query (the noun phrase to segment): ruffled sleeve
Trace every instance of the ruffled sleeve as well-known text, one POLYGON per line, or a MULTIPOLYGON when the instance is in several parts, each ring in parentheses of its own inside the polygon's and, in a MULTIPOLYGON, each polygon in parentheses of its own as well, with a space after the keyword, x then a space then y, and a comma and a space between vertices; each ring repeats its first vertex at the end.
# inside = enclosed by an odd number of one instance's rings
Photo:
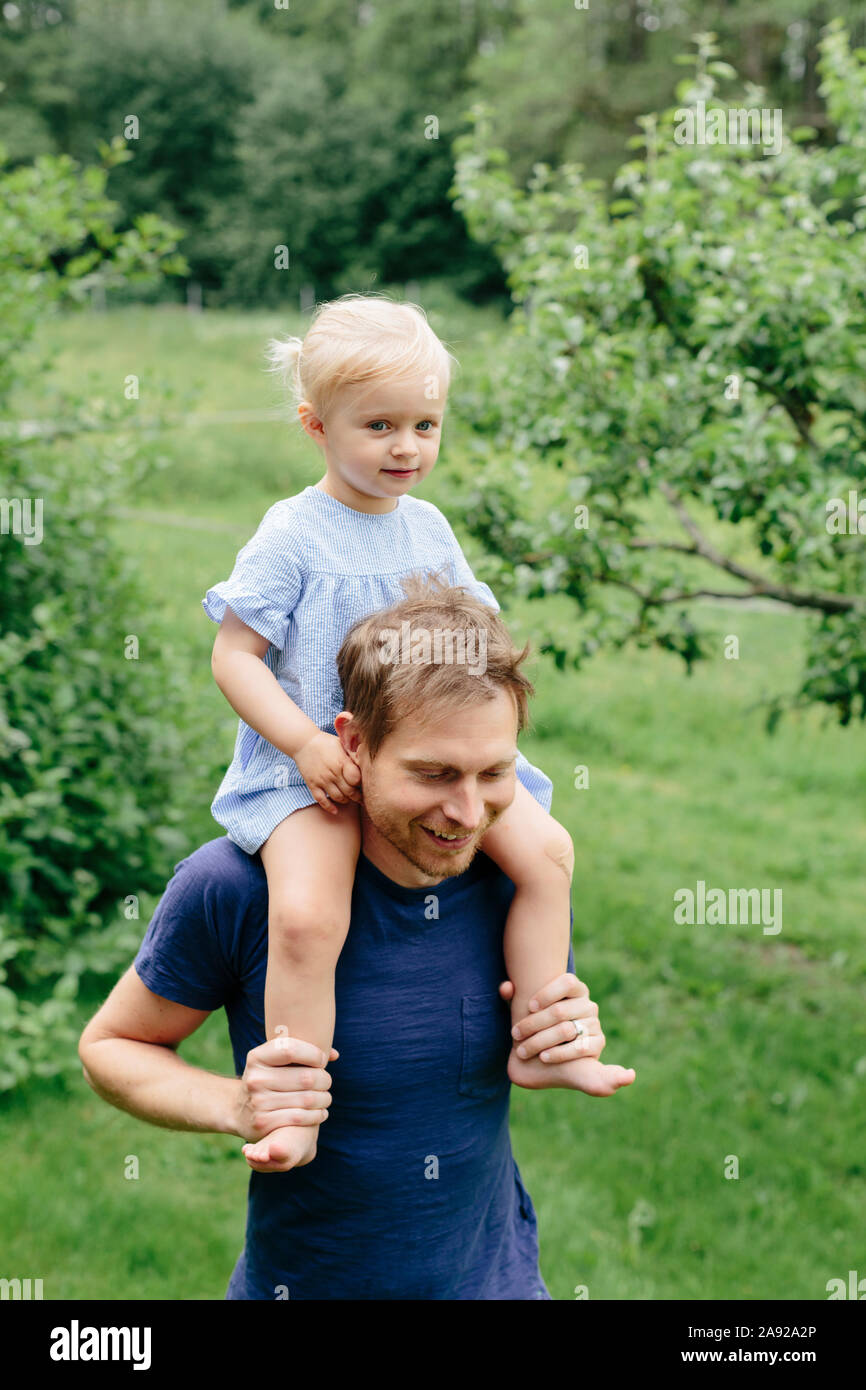
POLYGON ((456 548, 455 567, 457 574, 455 583, 466 589, 481 602, 490 607, 495 611, 500 611, 500 606, 489 586, 475 577, 458 544, 456 548))
POLYGON ((289 618, 297 603, 303 587, 303 571, 291 543, 291 538, 274 507, 267 513, 254 536, 238 553, 230 578, 210 588, 201 603, 209 618, 220 624, 228 606, 241 620, 278 648, 285 646, 289 618))
POLYGON ((500 606, 489 586, 479 580, 475 577, 447 519, 438 509, 429 504, 438 517, 444 532, 445 540, 454 569, 454 584, 464 588, 477 599, 496 611, 500 611, 500 606))

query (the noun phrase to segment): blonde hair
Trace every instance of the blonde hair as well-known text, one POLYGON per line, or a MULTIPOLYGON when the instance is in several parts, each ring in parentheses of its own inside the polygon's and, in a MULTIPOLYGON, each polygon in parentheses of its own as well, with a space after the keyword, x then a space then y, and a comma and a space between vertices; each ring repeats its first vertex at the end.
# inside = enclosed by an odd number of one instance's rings
POLYGON ((520 668, 530 651, 529 642, 521 649, 516 648, 499 613, 461 587, 450 584, 443 570, 435 574, 413 572, 401 580, 404 597, 385 609, 373 613, 355 623, 345 637, 337 657, 337 668, 343 692, 343 708, 350 712, 373 760, 387 737, 405 717, 438 706, 455 713, 482 700, 494 700, 502 689, 513 695, 519 733, 529 724, 528 701, 535 689, 520 668), (485 671, 477 675, 469 665, 431 662, 383 662, 380 637, 382 629, 398 630, 408 622, 414 631, 484 632, 485 671))
POLYGON ((451 363, 459 364, 430 327, 424 308, 414 303, 398 302, 380 294, 347 294, 318 306, 304 339, 292 336, 270 340, 266 352, 270 371, 280 377, 296 407, 303 400, 310 401, 318 418, 326 418, 344 388, 370 382, 405 379, 420 373, 429 378, 435 393, 430 400, 444 400, 450 385, 451 363))

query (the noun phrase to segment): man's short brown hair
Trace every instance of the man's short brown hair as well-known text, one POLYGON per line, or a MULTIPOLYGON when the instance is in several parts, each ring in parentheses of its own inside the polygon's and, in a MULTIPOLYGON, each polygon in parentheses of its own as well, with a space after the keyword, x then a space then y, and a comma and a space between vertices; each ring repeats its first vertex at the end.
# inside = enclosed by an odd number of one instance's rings
POLYGON ((413 574, 401 581, 405 598, 357 622, 345 636, 337 660, 345 710, 350 712, 372 759, 386 738, 406 716, 438 704, 455 712, 482 699, 493 700, 501 689, 510 691, 516 704, 519 732, 529 724, 528 698, 536 692, 520 668, 530 650, 528 642, 521 651, 515 647, 504 623, 495 611, 462 588, 450 585, 443 577, 413 574), (481 673, 465 662, 419 656, 419 648, 431 651, 433 634, 447 632, 473 640, 476 651, 482 637, 486 659, 481 673), (383 633, 405 633, 408 623, 414 642, 414 654, 397 660, 383 656, 383 633))

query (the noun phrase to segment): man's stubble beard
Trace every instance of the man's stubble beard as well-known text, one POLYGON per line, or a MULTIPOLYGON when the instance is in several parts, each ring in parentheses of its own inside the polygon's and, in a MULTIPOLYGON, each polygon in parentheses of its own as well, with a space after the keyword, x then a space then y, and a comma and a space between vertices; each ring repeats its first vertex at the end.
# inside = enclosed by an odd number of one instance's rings
POLYGON ((364 810, 379 835, 385 840, 416 868, 432 878, 446 878, 460 875, 468 869, 480 847, 480 842, 495 821, 499 819, 504 809, 488 813, 488 818, 472 845, 458 858, 446 855, 436 856, 432 848, 427 854, 423 838, 424 832, 407 823, 400 814, 390 812, 375 796, 365 792, 363 796, 364 810))

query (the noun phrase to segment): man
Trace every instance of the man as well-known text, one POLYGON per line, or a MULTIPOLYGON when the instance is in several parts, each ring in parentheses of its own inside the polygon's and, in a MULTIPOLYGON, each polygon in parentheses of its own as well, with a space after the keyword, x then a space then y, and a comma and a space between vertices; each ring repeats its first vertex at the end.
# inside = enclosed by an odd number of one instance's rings
MULTIPOLYGON (((511 1152, 508 1119, 510 1085, 573 1087, 573 1062, 600 1053, 605 1041, 586 987, 568 973, 537 993, 538 1009, 520 1024, 522 1059, 511 1036, 501 937, 514 886, 476 847, 514 797, 518 731, 525 725, 530 684, 519 668, 522 661, 496 611, 456 589, 417 580, 403 601, 355 626, 339 654, 345 709, 335 721, 336 734, 362 773, 362 845, 353 894, 351 927, 337 967, 333 1086, 319 1048, 289 1037, 262 1043, 267 942, 267 885, 261 862, 224 838, 204 845, 176 868, 133 965, 83 1033, 79 1049, 87 1080, 104 1099, 144 1119, 167 1127, 233 1133, 253 1142, 280 1125, 326 1121, 313 1161, 286 1172, 277 1153, 251 1173, 246 1240, 226 1296, 239 1299, 550 1299, 539 1270, 536 1216, 511 1152), (384 662, 380 635, 409 620, 413 631, 484 633, 486 670, 441 662, 384 662), (239 1077, 226 1079, 186 1065, 172 1050, 218 1007, 225 1009, 239 1077), (458 835, 451 847, 430 830, 458 835)), ((596 1094, 609 1094, 634 1080, 634 1071, 608 1066, 596 1094)))

